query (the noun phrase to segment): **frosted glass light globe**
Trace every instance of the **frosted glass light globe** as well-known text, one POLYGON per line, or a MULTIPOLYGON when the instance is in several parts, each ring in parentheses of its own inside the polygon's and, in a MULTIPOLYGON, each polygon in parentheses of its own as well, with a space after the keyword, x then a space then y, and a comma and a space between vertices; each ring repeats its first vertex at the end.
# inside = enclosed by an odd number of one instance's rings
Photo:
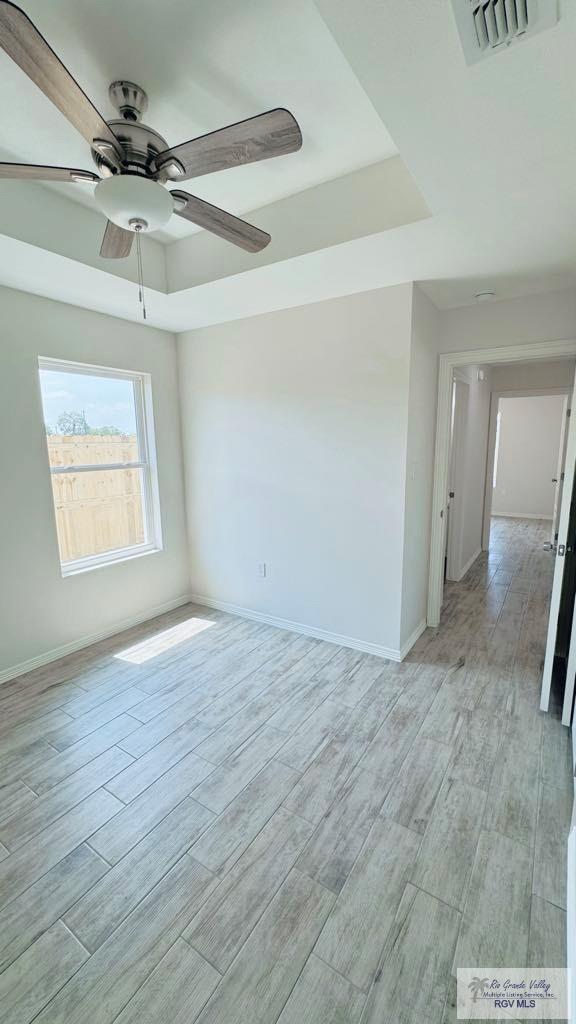
POLYGON ((117 225, 127 230, 134 230, 134 226, 129 224, 131 220, 146 221, 146 227, 142 227, 142 231, 154 231, 165 225, 173 213, 174 205, 170 192, 162 185, 152 180, 136 175, 118 175, 101 179, 95 189, 94 196, 97 205, 107 218, 117 225))

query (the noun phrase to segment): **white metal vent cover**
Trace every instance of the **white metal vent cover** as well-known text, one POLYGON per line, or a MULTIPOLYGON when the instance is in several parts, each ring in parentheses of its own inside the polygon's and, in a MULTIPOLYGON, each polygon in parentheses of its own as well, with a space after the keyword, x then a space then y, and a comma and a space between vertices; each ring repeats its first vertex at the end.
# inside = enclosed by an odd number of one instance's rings
POLYGON ((451 0, 467 63, 472 64, 552 26, 559 20, 558 0, 451 0))

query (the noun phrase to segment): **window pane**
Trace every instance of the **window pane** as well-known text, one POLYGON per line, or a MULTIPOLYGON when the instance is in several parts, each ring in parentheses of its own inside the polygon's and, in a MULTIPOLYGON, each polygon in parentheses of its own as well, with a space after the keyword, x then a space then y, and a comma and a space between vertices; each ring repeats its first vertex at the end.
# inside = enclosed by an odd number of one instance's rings
POLYGON ((52 475, 52 482, 61 562, 65 563, 110 551, 146 543, 143 508, 143 492, 142 469, 119 469, 114 470, 100 470, 52 475))
MULTIPOLYGON (((40 369, 40 379, 45 422, 47 435, 79 439, 89 437, 130 438, 135 445, 137 429, 133 382, 129 379, 107 377, 68 371, 40 369)), ((74 456, 75 443, 71 440, 70 448, 61 453, 74 456)), ((80 460, 74 457, 72 464, 78 464, 80 460)))
POLYGON ((139 461, 137 437, 133 435, 70 435, 48 434, 47 440, 50 468, 83 465, 96 465, 135 462, 139 461))

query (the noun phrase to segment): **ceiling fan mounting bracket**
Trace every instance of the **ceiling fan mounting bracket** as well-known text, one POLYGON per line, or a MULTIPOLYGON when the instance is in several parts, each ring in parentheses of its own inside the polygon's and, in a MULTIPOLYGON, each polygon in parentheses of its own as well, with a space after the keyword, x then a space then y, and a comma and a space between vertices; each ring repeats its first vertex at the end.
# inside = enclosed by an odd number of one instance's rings
POLYGON ((123 119, 130 122, 139 122, 148 107, 148 97, 144 89, 132 82, 125 80, 118 80, 111 83, 109 87, 109 98, 118 111, 123 119))

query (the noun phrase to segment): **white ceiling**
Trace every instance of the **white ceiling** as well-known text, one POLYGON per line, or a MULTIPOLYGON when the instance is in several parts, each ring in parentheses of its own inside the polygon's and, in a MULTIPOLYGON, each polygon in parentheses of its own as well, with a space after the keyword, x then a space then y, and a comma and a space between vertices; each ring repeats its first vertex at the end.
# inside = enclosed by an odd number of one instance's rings
POLYGON ((416 280, 423 280, 432 299, 443 308, 472 302, 475 291, 492 286, 500 298, 576 284, 576 4, 571 0, 558 0, 561 16, 557 26, 470 67, 465 63, 450 0, 318 0, 318 5, 344 53, 392 135, 431 212, 430 257, 424 261, 416 250, 408 254, 416 280))
MULTIPOLYGON (((183 187, 216 205, 239 214, 396 154, 395 146, 311 0, 210 0, 209 4, 198 0, 96 0, 20 0, 22 6, 106 119, 119 116, 108 99, 108 85, 118 77, 134 81, 147 90, 150 105, 143 119, 173 145, 280 105, 292 110, 300 124, 305 144, 298 154, 203 177, 183 187)), ((10 59, 0 51, 0 77, 4 98, 11 94, 13 102, 3 104, 0 126, 0 150, 17 160, 93 168, 88 145, 10 59)), ((174 217, 166 231, 156 236, 168 240, 194 233, 194 225, 174 217)), ((92 186, 57 185, 59 192, 89 204, 92 186)))
MULTIPOLYGON (((449 0, 298 0, 288 4, 281 0, 164 0, 163 5, 142 0, 20 0, 28 12, 106 116, 113 116, 107 100, 107 84, 115 77, 135 78, 151 93, 148 121, 173 143, 279 104, 290 107, 301 122, 305 144, 300 154, 207 177, 189 185, 191 191, 260 223, 278 200, 393 155, 395 145, 431 216, 304 253, 294 250, 272 264, 244 263, 232 273, 224 256, 215 279, 189 287, 151 293, 151 323, 178 330, 405 281, 418 280, 437 305, 446 308, 473 303, 475 291, 489 289, 506 298, 576 286, 576 3, 562 0, 558 26, 471 67, 464 60, 449 0)), ((46 240, 18 233, 3 217, 0 203, 0 282, 136 320, 138 311, 130 281, 118 280, 111 260, 101 267, 69 249, 47 252, 46 240)), ((0 55, 0 77, 4 99, 0 129, 0 147, 13 158, 89 165, 85 143, 11 63, 0 55)), ((169 245, 172 258, 193 259, 195 238, 169 245)), ((298 225, 287 220, 285 232, 278 212, 273 235, 297 234, 298 225)), ((88 213, 71 201, 70 218, 88 213)), ((343 214, 336 201, 332 215, 337 223, 343 214)))

